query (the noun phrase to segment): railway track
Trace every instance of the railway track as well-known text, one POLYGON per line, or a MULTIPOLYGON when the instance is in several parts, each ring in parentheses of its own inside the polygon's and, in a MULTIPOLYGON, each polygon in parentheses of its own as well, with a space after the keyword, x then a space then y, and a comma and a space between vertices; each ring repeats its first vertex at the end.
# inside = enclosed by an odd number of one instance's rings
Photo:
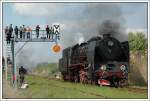
MULTIPOLYGON (((148 92, 148 89, 144 89, 144 88, 134 88, 134 87, 127 87, 127 90, 134 93, 140 93, 143 94, 143 93, 147 93, 148 92)), ((98 95, 97 93, 93 93, 93 92, 85 92, 86 91, 80 90, 81 89, 71 88, 71 89, 76 90, 82 92, 82 93, 87 93, 87 94, 95 95, 95 96, 100 96, 104 98, 110 98, 110 97, 105 96, 99 93, 98 95)), ((64 87, 59 85, 53 85, 51 84, 51 86, 61 87, 61 88, 69 89, 67 87, 64 87)), ((50 80, 54 80, 54 79, 50 79, 50 80)), ((55 80, 56 80, 56 79, 55 80)), ((70 89, 70 88, 69 88, 70 89)), ((117 89, 117 88, 116 89, 117 89)))
MULTIPOLYGON (((108 97, 105 96, 99 93, 99 94, 91 92, 86 92, 82 90, 74 88, 71 88, 65 87, 61 85, 53 84, 49 83, 47 84, 54 87, 58 87, 66 89, 70 89, 75 90, 88 95, 90 94, 91 95, 99 96, 107 99, 108 97)), ((45 78, 50 80, 54 80, 61 81, 54 78, 41 77, 43 78, 45 78)), ((39 76, 33 75, 31 76, 42 77, 40 76, 39 76)), ((109 98, 110 98, 110 97, 109 96, 109 98)))
MULTIPOLYGON (((88 95, 95 95, 95 96, 98 96, 107 99, 108 97, 105 96, 99 93, 100 94, 92 93, 92 92, 85 92, 86 91, 80 90, 80 89, 76 89, 76 88, 67 88, 68 87, 60 86, 60 85, 54 85, 54 84, 50 84, 50 83, 47 85, 54 86, 54 87, 60 87, 60 88, 64 88, 64 89, 72 89, 72 90, 75 90, 88 95)), ((110 97, 109 98, 110 98, 110 97)))

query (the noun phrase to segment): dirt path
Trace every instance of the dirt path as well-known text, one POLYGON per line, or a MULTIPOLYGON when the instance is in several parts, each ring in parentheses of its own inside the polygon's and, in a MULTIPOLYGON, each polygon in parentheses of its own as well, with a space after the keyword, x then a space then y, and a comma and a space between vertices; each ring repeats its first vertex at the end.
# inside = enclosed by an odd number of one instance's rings
POLYGON ((16 98, 25 98, 21 95, 21 91, 20 93, 19 91, 17 88, 13 88, 10 84, 9 81, 8 81, 4 79, 3 80, 3 99, 8 99, 13 98, 11 99, 16 98))
POLYGON ((147 93, 148 89, 136 88, 129 87, 128 90, 129 91, 137 93, 147 93))

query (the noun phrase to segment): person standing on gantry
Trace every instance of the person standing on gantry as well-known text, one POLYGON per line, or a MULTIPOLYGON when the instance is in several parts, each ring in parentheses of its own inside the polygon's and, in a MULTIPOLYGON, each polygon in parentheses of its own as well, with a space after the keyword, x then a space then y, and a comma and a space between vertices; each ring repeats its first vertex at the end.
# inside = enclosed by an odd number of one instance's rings
POLYGON ((39 32, 40 28, 38 24, 36 27, 36 31, 37 39, 39 36, 39 32))
POLYGON ((54 31, 53 27, 51 27, 50 30, 49 39, 53 39, 54 31))
POLYGON ((25 39, 26 35, 26 29, 24 24, 22 29, 23 39, 25 39))
POLYGON ((50 34, 50 30, 48 25, 47 24, 46 29, 47 38, 49 38, 50 34))
POLYGON ((20 38, 22 38, 22 26, 20 26, 19 30, 20 38))
POLYGON ((31 35, 30 35, 32 31, 32 30, 28 25, 27 28, 27 39, 31 39, 30 38, 31 35))
POLYGON ((18 30, 19 32, 18 26, 14 26, 16 27, 14 29, 16 38, 18 38, 18 30))
POLYGON ((13 31, 13 28, 11 23, 9 27, 8 40, 9 45, 10 43, 13 31))
POLYGON ((9 29, 7 25, 5 29, 5 33, 7 44, 11 43, 10 42, 9 35, 9 29))

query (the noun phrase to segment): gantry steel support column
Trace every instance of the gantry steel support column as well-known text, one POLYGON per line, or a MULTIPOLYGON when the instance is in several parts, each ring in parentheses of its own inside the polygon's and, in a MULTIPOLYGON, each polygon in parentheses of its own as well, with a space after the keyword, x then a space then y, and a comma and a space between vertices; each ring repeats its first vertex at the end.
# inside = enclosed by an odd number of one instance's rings
POLYGON ((15 42, 14 38, 11 38, 11 43, 12 57, 12 80, 13 78, 12 82, 14 87, 17 87, 17 70, 15 64, 15 60, 14 47, 14 40, 15 42))

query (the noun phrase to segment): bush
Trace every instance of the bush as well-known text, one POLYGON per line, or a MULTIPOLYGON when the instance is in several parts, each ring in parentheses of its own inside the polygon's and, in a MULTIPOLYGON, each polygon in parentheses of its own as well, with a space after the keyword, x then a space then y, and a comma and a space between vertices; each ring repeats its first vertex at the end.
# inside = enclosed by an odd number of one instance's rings
POLYGON ((147 41, 145 37, 145 34, 142 32, 129 32, 129 43, 130 51, 138 51, 144 53, 147 48, 147 41))
POLYGON ((33 73, 40 76, 51 76, 60 71, 58 69, 58 64, 56 63, 43 63, 41 64, 40 64, 36 67, 33 69, 33 73))

